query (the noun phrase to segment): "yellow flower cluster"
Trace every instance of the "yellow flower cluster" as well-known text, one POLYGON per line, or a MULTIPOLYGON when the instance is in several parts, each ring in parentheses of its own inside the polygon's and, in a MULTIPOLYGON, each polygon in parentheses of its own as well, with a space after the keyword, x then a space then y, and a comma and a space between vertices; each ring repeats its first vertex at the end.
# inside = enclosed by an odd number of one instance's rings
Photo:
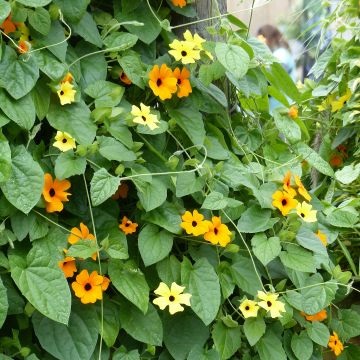
POLYGON ((204 220, 204 216, 194 209, 193 213, 186 211, 182 216, 181 227, 185 230, 187 234, 197 236, 204 235, 204 239, 215 245, 219 244, 220 246, 225 247, 230 241, 231 232, 226 225, 221 223, 221 218, 217 216, 212 216, 212 221, 204 220))
POLYGON ((294 175, 295 183, 297 187, 297 192, 291 185, 291 179, 292 175, 290 171, 288 171, 283 180, 283 191, 277 190, 272 196, 273 200, 272 205, 280 210, 283 216, 288 215, 291 210, 296 209, 297 214, 306 222, 316 222, 317 220, 316 216, 317 212, 316 210, 312 210, 312 206, 304 200, 302 203, 295 199, 297 193, 309 202, 312 198, 305 188, 301 181, 299 176, 294 175))
POLYGON ((329 95, 318 107, 318 111, 323 112, 321 111, 330 110, 334 113, 342 109, 348 100, 351 98, 352 94, 351 90, 348 87, 344 95, 340 96, 336 93, 329 95))
POLYGON ((261 308, 269 312, 272 318, 282 317, 281 313, 285 311, 285 304, 277 299, 278 299, 279 294, 273 293, 266 293, 262 291, 258 291, 257 295, 257 299, 262 301, 257 301, 246 299, 241 302, 239 308, 245 318, 253 317, 257 317, 259 309, 261 308))

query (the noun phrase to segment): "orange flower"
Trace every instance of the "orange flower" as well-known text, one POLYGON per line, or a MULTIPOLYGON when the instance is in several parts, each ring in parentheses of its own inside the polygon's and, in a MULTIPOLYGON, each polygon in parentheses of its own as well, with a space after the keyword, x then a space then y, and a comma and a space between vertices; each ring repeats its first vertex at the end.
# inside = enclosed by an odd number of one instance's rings
POLYGON ((120 198, 124 199, 127 198, 128 193, 129 189, 128 184, 124 182, 120 184, 116 192, 112 195, 112 199, 114 200, 118 200, 120 198))
POLYGON ((318 230, 316 234, 316 236, 318 236, 321 241, 325 247, 326 245, 327 247, 327 239, 326 235, 319 230, 318 230))
POLYGON ((327 317, 327 313, 325 309, 324 309, 319 312, 313 315, 309 315, 303 312, 300 312, 300 315, 304 316, 306 319, 307 320, 313 322, 318 321, 322 321, 326 319, 327 317))
MULTIPOLYGON (((76 243, 81 239, 86 240, 96 241, 95 236, 89 232, 89 230, 87 226, 81 222, 80 225, 80 229, 76 227, 71 228, 71 233, 68 237, 68 242, 72 245, 76 243)), ((96 251, 92 256, 92 260, 96 260, 97 256, 97 255, 96 251)))
POLYGON ((223 247, 225 247, 230 241, 230 237, 231 233, 227 226, 227 225, 221 223, 221 218, 216 216, 212 216, 212 222, 208 222, 208 230, 209 231, 204 234, 204 239, 212 243, 213 244, 218 244, 223 247))
POLYGON ((298 186, 298 191, 300 195, 308 201, 312 200, 310 195, 305 188, 301 181, 299 176, 295 175, 294 176, 296 185, 298 186))
POLYGON ((69 71, 62 80, 61 82, 63 83, 67 82, 72 83, 73 79, 73 76, 69 71))
POLYGON ((173 5, 181 8, 187 5, 187 4, 186 0, 171 0, 173 5))
POLYGON ((347 147, 341 144, 337 146, 337 150, 342 154, 343 158, 348 158, 347 149, 347 147))
POLYGON ((280 191, 276 191, 272 196, 273 200, 272 205, 280 210, 283 216, 286 216, 292 209, 296 208, 296 207, 298 203, 289 193, 280 191))
POLYGON ((172 70, 165 65, 167 64, 162 64, 160 70, 158 65, 155 65, 149 74, 149 85, 155 95, 160 97, 161 100, 170 99, 173 93, 177 92, 177 80, 174 76, 172 70))
POLYGON ((337 154, 333 154, 331 157, 329 162, 332 167, 339 167, 343 164, 343 160, 341 156, 337 154))
POLYGON ((94 303, 98 300, 102 299, 102 285, 104 281, 104 277, 98 274, 97 271, 93 271, 89 276, 88 270, 82 270, 76 277, 76 281, 72 282, 71 286, 75 293, 75 296, 77 296, 83 304, 94 303))
POLYGON ((122 220, 122 222, 119 226, 120 229, 127 235, 127 234, 131 234, 135 232, 136 232, 136 227, 137 229, 138 225, 137 223, 134 223, 125 216, 124 216, 122 220))
POLYGON ((9 15, 4 22, 0 25, 0 29, 2 29, 3 30, 5 34, 9 34, 15 32, 17 24, 11 21, 11 15, 9 15))
POLYGON ((330 336, 328 346, 334 353, 337 356, 339 356, 344 349, 342 342, 340 341, 338 336, 336 332, 334 331, 333 330, 333 335, 330 336))
POLYGON ((120 80, 125 84, 127 85, 131 85, 132 83, 133 82, 129 79, 124 71, 122 71, 119 75, 120 80))
POLYGON ((56 179, 53 181, 51 174, 47 173, 44 175, 45 181, 43 191, 42 193, 46 203, 46 211, 49 213, 57 211, 62 211, 64 207, 62 203, 69 201, 67 197, 72 194, 64 192, 69 189, 71 185, 68 180, 61 180, 56 179))
POLYGON ((176 67, 173 73, 173 74, 177 80, 177 85, 179 88, 177 95, 179 98, 183 97, 187 97, 192 91, 191 85, 189 80, 188 80, 190 76, 190 72, 184 67, 180 72, 180 68, 176 67))
POLYGON ((101 285, 101 287, 102 291, 106 291, 110 283, 110 279, 104 276, 103 277, 103 281, 101 285))
POLYGON ((292 175, 290 171, 288 171, 285 176, 283 180, 283 187, 286 192, 288 192, 291 197, 292 197, 296 196, 296 192, 291 186, 291 177, 292 175))
POLYGON ((22 54, 28 52, 31 46, 30 43, 24 40, 20 40, 18 44, 18 52, 22 54))
POLYGON ((290 107, 288 114, 290 118, 294 119, 298 118, 298 107, 294 105, 290 107))
MULTIPOLYGON (((66 278, 72 277, 76 271, 77 271, 75 258, 73 257, 66 256, 64 259, 58 262, 59 267, 62 269, 66 278)), ((67 251, 67 250, 65 249, 63 250, 66 255, 67 251)))

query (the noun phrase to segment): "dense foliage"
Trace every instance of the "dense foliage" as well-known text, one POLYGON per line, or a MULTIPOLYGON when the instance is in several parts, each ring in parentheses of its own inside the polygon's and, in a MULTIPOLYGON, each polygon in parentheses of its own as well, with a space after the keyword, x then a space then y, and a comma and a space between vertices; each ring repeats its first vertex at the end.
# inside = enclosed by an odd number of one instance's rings
POLYGON ((360 351, 355 338, 360 335, 360 306, 355 302, 359 275, 359 126, 359 1, 343 0, 322 26, 324 31, 331 25, 336 34, 311 70, 311 79, 296 85, 263 42, 248 35, 247 26, 232 15, 222 16, 208 31, 215 41, 205 40, 185 24, 197 19, 194 5, 184 0, 137 0, 127 1, 75 0, 0 0, 1 42, 0 55, 0 359, 55 359, 68 360, 105 359, 219 360, 234 359, 287 360, 315 360, 331 354, 342 359, 360 359, 360 351), (270 112, 269 95, 280 104, 270 112))

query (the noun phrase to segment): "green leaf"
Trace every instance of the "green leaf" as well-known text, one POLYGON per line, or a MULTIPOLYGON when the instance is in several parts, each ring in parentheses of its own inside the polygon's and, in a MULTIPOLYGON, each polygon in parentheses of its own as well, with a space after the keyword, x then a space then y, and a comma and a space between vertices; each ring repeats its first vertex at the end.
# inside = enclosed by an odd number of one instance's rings
POLYGON ((192 267, 187 275, 188 282, 182 278, 186 285, 188 285, 186 291, 192 294, 191 303, 192 310, 198 315, 205 325, 209 325, 215 318, 219 309, 220 303, 220 286, 218 277, 214 269, 207 260, 206 258, 200 258, 192 267))
MULTIPOLYGON (((103 322, 103 335, 104 341, 108 347, 112 347, 114 345, 119 333, 120 329, 119 309, 118 305, 110 301, 105 301, 103 308, 104 315, 103 322)), ((102 324, 101 317, 102 319, 101 312, 101 304, 95 309, 97 310, 99 327, 101 330, 101 322, 102 324)))
POLYGON ((132 47, 137 43, 138 37, 137 36, 130 33, 124 32, 113 32, 104 39, 104 43, 107 48, 117 48, 113 50, 116 51, 123 51, 128 49, 132 47))
POLYGON ((253 346, 258 342, 261 337, 265 334, 266 326, 265 322, 263 318, 260 318, 256 317, 258 318, 249 318, 245 319, 244 325, 243 327, 245 335, 250 345, 253 346))
POLYGON ((334 211, 327 215, 326 219, 328 223, 334 226, 345 228, 353 228, 354 225, 358 222, 359 216, 357 212, 354 208, 348 207, 349 208, 344 207, 346 208, 342 208, 334 210, 334 211))
POLYGON ((42 348, 59 360, 80 360, 89 359, 95 349, 96 343, 98 336, 98 325, 97 316, 94 308, 89 306, 85 306, 77 302, 73 304, 68 326, 57 323, 43 316, 36 311, 32 318, 35 333, 40 343, 42 348))
POLYGON ((298 231, 296 235, 296 239, 301 246, 314 252, 314 253, 318 253, 323 255, 327 255, 327 251, 326 248, 320 240, 318 236, 315 235, 315 233, 304 225, 302 225, 298 231))
POLYGON ((297 271, 307 272, 311 273, 315 273, 315 261, 312 253, 298 246, 291 244, 289 244, 286 249, 286 251, 282 251, 280 254, 281 261, 285 266, 297 271))
POLYGON ((335 176, 333 170, 329 164, 317 153, 307 145, 301 142, 294 145, 294 149, 296 153, 302 157, 302 159, 306 161, 320 172, 325 175, 331 176, 335 176))
POLYGON ((347 185, 359 178, 360 174, 360 164, 351 164, 346 166, 345 165, 342 169, 335 171, 335 176, 336 180, 342 183, 347 185))
POLYGON ((84 173, 86 168, 86 158, 76 156, 72 150, 61 153, 55 161, 55 174, 56 178, 60 179, 60 180, 68 178, 75 175, 80 175, 84 173))
POLYGON ((7 94, 4 90, 0 89, 0 107, 3 112, 12 120, 21 127, 27 130, 30 130, 34 124, 35 120, 35 108, 34 103, 30 94, 23 97, 15 101, 7 94))
POLYGON ((9 144, 7 140, 0 130, 0 155, 1 153, 0 162, 0 184, 4 182, 10 177, 12 169, 11 164, 11 152, 9 144))
POLYGON ((187 358, 187 360, 220 360, 218 352, 214 349, 207 350, 202 348, 201 346, 194 346, 190 352, 187 358))
POLYGON ((242 213, 241 217, 238 222, 237 227, 240 232, 249 233, 253 233, 262 232, 270 228, 280 220, 277 218, 271 218, 271 210, 266 209, 262 209, 257 205, 253 205, 247 209, 244 213, 242 213))
POLYGON ((208 327, 204 325, 202 321, 189 312, 181 313, 173 317, 169 316, 166 317, 164 323, 164 343, 169 352, 175 360, 185 360, 190 351, 196 346, 203 346, 208 338, 209 334, 208 327))
POLYGON ((258 351, 261 360, 287 360, 287 357, 280 340, 273 332, 268 330, 264 336, 257 342, 256 347, 258 351))
POLYGON ((44 181, 44 175, 42 170, 38 163, 34 161, 30 154, 26 150, 24 146, 18 146, 12 150, 12 174, 10 178, 0 186, 7 200, 18 209, 27 214, 31 211, 32 208, 36 205, 40 198, 42 193, 44 181))
POLYGON ((70 1, 66 0, 54 0, 53 2, 60 7, 65 18, 71 21, 75 22, 80 20, 84 14, 90 2, 90 0, 74 0, 70 1))
POLYGON ((138 191, 138 196, 140 201, 146 212, 148 212, 158 207, 164 203, 167 197, 167 188, 161 180, 157 178, 153 178, 151 183, 143 183, 140 187, 138 182, 136 184, 138 191))
MULTIPOLYGON (((32 55, 36 61, 41 71, 54 81, 58 81, 64 74, 67 70, 64 64, 59 61, 50 51, 45 49, 41 51, 32 53, 32 55)), ((47 91, 48 102, 50 101, 50 97, 49 88, 47 84, 46 78, 42 78, 38 81, 42 81, 44 85, 43 86, 47 91)), ((44 118, 47 113, 47 108, 44 118)), ((39 83, 37 81, 37 86, 39 83)))
POLYGON ((220 356, 220 360, 226 360, 230 358, 240 348, 241 344, 241 334, 240 327, 229 328, 224 325, 222 321, 218 321, 215 325, 212 332, 212 337, 216 348, 220 356))
POLYGON ((67 256, 76 257, 86 259, 90 257, 92 257, 92 255, 98 251, 98 246, 97 246, 95 241, 84 239, 80 239, 79 241, 72 245, 71 245, 69 249, 68 248, 67 256))
POLYGON ((225 43, 216 43, 215 49, 215 53, 217 57, 220 62, 236 79, 240 79, 246 74, 249 67, 250 60, 249 56, 245 50, 239 46, 225 43))
POLYGON ((145 314, 148 310, 149 296, 149 287, 146 281, 144 274, 137 268, 131 266, 131 264, 124 264, 118 260, 111 260, 109 264, 109 275, 112 282, 116 289, 126 298, 132 303, 136 306, 145 314))
POLYGON ((307 360, 311 358, 313 351, 313 342, 309 338, 306 333, 307 332, 303 331, 299 334, 294 333, 291 340, 291 348, 298 360, 307 360))
POLYGON ((251 243, 255 255, 261 262, 265 266, 279 255, 281 250, 280 239, 277 237, 273 237, 267 238, 265 234, 261 233, 262 234, 257 234, 251 239, 251 243))
POLYGON ((351 338, 354 338, 360 335, 360 316, 359 312, 352 309, 338 309, 338 318, 333 318, 331 322, 331 326, 341 339, 343 339, 346 341, 351 338))
POLYGON ((317 322, 306 322, 306 330, 308 335, 312 341, 324 347, 327 347, 329 340, 330 335, 329 330, 327 326, 320 322, 316 321, 317 322))
POLYGON ((64 324, 68 323, 71 307, 71 295, 67 281, 62 271, 59 267, 57 261, 53 256, 51 250, 47 249, 41 242, 34 242, 33 248, 28 252, 24 250, 14 249, 9 252, 9 260, 11 271, 11 276, 23 295, 37 310, 50 319, 64 324))
POLYGON ((214 191, 213 191, 208 195, 206 196, 201 208, 206 209, 213 210, 217 210, 225 208, 228 204, 228 198, 226 197, 221 193, 214 191))
POLYGON ((33 7, 39 7, 48 5, 51 1, 52 0, 16 0, 16 2, 20 3, 26 6, 33 7))
POLYGON ((288 116, 280 114, 278 111, 274 111, 273 115, 274 117, 275 124, 281 134, 285 136, 289 141, 291 143, 295 143, 301 140, 301 132, 300 128, 295 121, 289 118, 288 116))
POLYGON ((172 284, 170 283, 175 282, 179 284, 181 281, 181 264, 179 260, 173 255, 171 255, 171 256, 161 261, 156 264, 156 268, 160 279, 165 283, 168 284, 172 284))
POLYGON ((2 60, 0 63, 0 73, 2 85, 13 98, 17 100, 28 94, 35 85, 36 82, 39 77, 39 69, 34 59, 30 57, 26 62, 22 56, 18 57, 16 51, 10 47, 6 45, 3 55, 2 60))
POLYGON ((0 0, 0 24, 2 24, 6 19, 10 13, 11 11, 10 3, 6 1, 2 0, 0 0))
POLYGON ((141 360, 140 355, 138 350, 133 350, 125 353, 123 350, 124 349, 119 348, 113 355, 112 360, 141 360))
POLYGON ((125 161, 131 161, 136 160, 136 154, 132 151, 128 150, 123 144, 113 138, 104 136, 98 136, 97 139, 99 143, 99 151, 102 156, 109 160, 115 160, 120 162, 125 161))
POLYGON ((46 82, 48 81, 44 78, 41 78, 36 84, 34 88, 32 89, 31 94, 32 98, 35 108, 36 114, 39 119, 39 120, 43 120, 45 117, 47 115, 50 103, 50 95, 48 86, 46 82))
POLYGON ((90 111, 86 104, 82 102, 70 104, 70 105, 61 106, 57 101, 50 104, 49 112, 47 118, 51 126, 57 130, 67 132, 81 144, 91 144, 94 139, 97 128, 90 118, 90 111))
POLYGON ((39 7, 33 11, 29 11, 28 14, 28 19, 30 24, 34 29, 40 33, 45 36, 49 33, 51 26, 51 20, 49 12, 44 9, 45 8, 39 7))
POLYGON ((79 35, 85 40, 90 43, 96 46, 101 48, 102 46, 102 40, 99 33, 97 26, 91 14, 87 12, 86 11, 79 21, 71 24, 71 26, 74 32, 79 35))
POLYGON ((256 295, 258 290, 262 288, 262 285, 259 279, 254 270, 254 265, 250 259, 237 254, 234 256, 234 260, 231 266, 231 271, 233 275, 233 278, 236 284, 241 290, 250 294, 254 296, 256 295))
POLYGON ((98 109, 98 107, 110 107, 117 106, 120 102, 123 95, 125 91, 125 88, 121 86, 108 81, 99 80, 89 85, 85 90, 85 93, 95 99, 95 105, 98 109))
POLYGON ((187 106, 186 108, 185 106, 180 108, 174 109, 169 109, 169 114, 171 118, 175 119, 176 123, 181 127, 193 143, 194 144, 203 144, 205 137, 205 130, 203 121, 202 116, 200 112, 194 108, 187 106))
POLYGON ((127 241, 126 236, 121 230, 120 232, 118 227, 114 228, 114 227, 108 230, 107 237, 101 243, 101 244, 110 257, 114 259, 127 259, 129 258, 127 241))
POLYGON ((151 224, 148 224, 144 227, 143 227, 138 237, 138 243, 139 251, 146 267, 158 262, 167 256, 171 250, 173 245, 173 235, 165 230, 162 230, 155 225, 151 224))
POLYGON ((139 310, 135 307, 124 302, 120 308, 119 315, 122 328, 131 336, 135 339, 141 342, 152 345, 161 346, 163 338, 163 328, 161 320, 156 310, 152 304, 149 304, 148 311, 144 314, 139 310))
POLYGON ((115 193, 118 188, 120 184, 120 179, 111 175, 103 168, 95 172, 90 184, 90 193, 91 199, 93 206, 98 206, 109 198, 115 193))
MULTIPOLYGON (((2 281, 1 276, 0 279, 0 330, 7 316, 9 304, 8 303, 7 290, 2 281)), ((0 5, 1 7, 1 2, 0 5)))
POLYGON ((144 89, 144 81, 143 77, 144 73, 144 65, 139 54, 133 51, 129 51, 118 57, 118 61, 123 70, 132 83, 138 86, 142 89, 144 89))
POLYGON ((197 178, 194 172, 184 172, 186 173, 181 173, 177 176, 176 185, 176 196, 178 197, 182 197, 187 195, 192 194, 202 189, 205 182, 203 178, 199 177, 197 178))

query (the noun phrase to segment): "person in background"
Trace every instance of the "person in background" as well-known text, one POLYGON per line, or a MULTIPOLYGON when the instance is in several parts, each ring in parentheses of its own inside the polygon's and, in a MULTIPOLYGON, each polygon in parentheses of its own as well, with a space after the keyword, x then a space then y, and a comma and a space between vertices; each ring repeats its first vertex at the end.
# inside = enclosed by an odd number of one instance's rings
MULTIPOLYGON (((288 42, 284 38, 282 34, 277 27, 270 25, 265 25, 258 29, 258 38, 266 44, 270 48, 274 55, 285 69, 295 83, 297 79, 296 65, 294 58, 291 53, 291 51, 288 42)), ((281 104, 273 98, 271 96, 270 101, 270 107, 271 113, 273 109, 281 104)))

